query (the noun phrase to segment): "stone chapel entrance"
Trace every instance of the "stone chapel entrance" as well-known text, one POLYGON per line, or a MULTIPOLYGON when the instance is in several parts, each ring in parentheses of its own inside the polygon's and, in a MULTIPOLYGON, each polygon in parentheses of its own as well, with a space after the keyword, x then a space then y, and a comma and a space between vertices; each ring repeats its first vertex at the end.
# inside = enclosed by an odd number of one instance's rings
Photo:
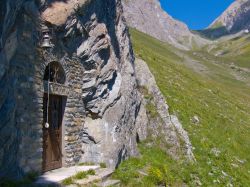
MULTIPOLYGON (((64 96, 50 95, 49 97, 48 118, 49 127, 47 127, 43 126, 43 170, 44 172, 62 167, 62 130, 63 108, 63 104, 64 96)), ((47 94, 44 94, 44 98, 43 100, 45 109, 44 116, 44 121, 46 121, 47 116, 47 112, 46 107, 47 109, 48 98, 47 94)))
POLYGON ((55 169, 61 168, 62 166, 63 151, 62 148, 62 128, 63 118, 67 97, 68 96, 63 95, 63 85, 65 81, 65 76, 64 71, 61 65, 57 62, 51 62, 46 68, 44 76, 45 86, 46 89, 43 98, 43 140, 43 162, 42 166, 43 172, 49 171, 55 169))

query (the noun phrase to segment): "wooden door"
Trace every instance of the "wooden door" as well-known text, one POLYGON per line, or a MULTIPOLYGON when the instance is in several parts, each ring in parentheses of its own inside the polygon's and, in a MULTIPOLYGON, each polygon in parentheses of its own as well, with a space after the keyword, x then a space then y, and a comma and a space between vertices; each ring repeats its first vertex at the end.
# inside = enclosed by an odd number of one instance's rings
POLYGON ((44 94, 43 104, 44 108, 44 114, 43 135, 43 172, 48 171, 62 167, 62 128, 63 108, 63 96, 49 95, 49 107, 47 108, 48 99, 48 95, 44 94), (48 112, 48 119, 49 127, 47 128, 46 129, 45 124, 47 120, 47 110, 48 112))

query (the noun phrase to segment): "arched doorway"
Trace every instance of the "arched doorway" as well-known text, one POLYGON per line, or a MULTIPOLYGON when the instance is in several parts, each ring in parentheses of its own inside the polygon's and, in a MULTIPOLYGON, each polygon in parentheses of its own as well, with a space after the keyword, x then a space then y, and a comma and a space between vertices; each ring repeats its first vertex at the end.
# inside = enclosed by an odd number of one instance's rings
POLYGON ((43 170, 44 172, 48 171, 62 167, 62 126, 63 118, 66 102, 66 96, 60 95, 60 93, 53 93, 50 87, 53 85, 57 85, 57 87, 63 86, 66 80, 65 72, 60 63, 56 62, 52 62, 47 65, 45 70, 44 77, 44 85, 48 87, 44 94, 43 101, 43 130, 43 170))

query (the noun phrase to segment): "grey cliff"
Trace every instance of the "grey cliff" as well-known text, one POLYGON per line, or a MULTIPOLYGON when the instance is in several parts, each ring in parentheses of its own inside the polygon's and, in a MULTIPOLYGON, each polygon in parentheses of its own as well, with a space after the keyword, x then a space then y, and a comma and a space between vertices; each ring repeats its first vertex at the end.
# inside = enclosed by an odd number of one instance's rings
POLYGON ((196 161, 192 152, 192 145, 189 139, 187 132, 183 128, 177 117, 169 114, 168 108, 169 108, 164 97, 159 89, 155 80, 147 65, 144 61, 140 59, 136 59, 135 64, 136 73, 138 85, 140 87, 147 90, 146 94, 152 96, 151 101, 145 97, 145 91, 141 93, 142 99, 141 108, 140 106, 139 116, 143 116, 137 121, 136 125, 137 129, 141 129, 137 131, 139 139, 144 139, 149 136, 146 132, 150 131, 152 136, 156 138, 159 137, 163 137, 162 141, 168 145, 168 149, 166 151, 174 158, 178 159, 180 155, 184 153, 187 159, 191 161, 196 161), (150 116, 146 109, 148 104, 153 104, 157 113, 155 117, 150 116), (180 142, 183 142, 183 146, 180 145, 180 142), (140 130, 144 128, 144 131, 140 130), (149 117, 142 117, 147 116, 149 117))
MULTIPOLYGON (((118 166, 122 160, 138 155, 137 144, 138 134, 142 140, 147 138, 147 131, 149 118, 143 105, 144 101, 139 91, 134 64, 134 57, 128 31, 123 14, 123 8, 120 0, 38 0, 34 1, 18 0, 6 0, 0 2, 0 89, 0 178, 6 176, 13 178, 19 178, 31 171, 43 172, 44 116, 44 97, 49 92, 55 95, 62 95, 66 100, 64 104, 64 114, 62 124, 62 165, 66 167, 84 162, 105 163, 110 167, 114 168, 118 166), (47 83, 45 77, 46 68, 53 63, 59 66, 65 74, 65 81, 61 84, 51 83, 51 87, 46 87, 47 83), (51 29, 51 41, 54 46, 50 49, 42 49, 41 44, 41 31, 44 25, 51 29)), ((172 146, 168 152, 173 155, 177 154, 176 150, 181 147, 176 133, 186 133, 175 129, 181 126, 176 126, 167 112, 167 106, 161 94, 156 90, 157 97, 155 100, 161 116, 164 122, 164 132, 167 140, 172 146)), ((189 141, 185 135, 183 137, 186 142, 186 154, 191 157, 189 141)), ((150 85, 149 90, 154 94, 156 89, 150 85)))
POLYGON ((208 41, 201 37, 192 33, 187 26, 187 25, 182 22, 175 19, 162 9, 159 0, 122 0, 124 8, 124 14, 127 22, 129 26, 154 37, 162 41, 167 42, 178 48, 186 50, 192 49, 193 46, 202 46, 208 42, 208 41))
POLYGON ((232 34, 245 30, 249 30, 250 28, 250 18, 249 20, 250 12, 250 1, 248 0, 236 0, 209 26, 205 32, 207 32, 208 33, 210 37, 216 38, 225 35, 232 34))

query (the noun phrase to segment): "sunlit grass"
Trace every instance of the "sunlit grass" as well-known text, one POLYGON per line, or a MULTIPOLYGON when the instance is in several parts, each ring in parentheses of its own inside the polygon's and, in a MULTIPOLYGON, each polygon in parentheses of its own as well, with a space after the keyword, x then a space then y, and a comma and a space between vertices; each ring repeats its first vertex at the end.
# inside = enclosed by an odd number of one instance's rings
POLYGON ((244 35, 246 36, 237 37, 230 39, 232 40, 227 40, 220 42, 217 44, 215 44, 213 50, 210 52, 216 54, 219 50, 221 53, 221 57, 225 58, 224 59, 224 61, 226 61, 229 63, 234 63, 240 67, 246 68, 250 68, 250 59, 249 61, 250 53, 250 36, 248 35, 244 35))
POLYGON ((142 157, 138 159, 134 158, 123 163, 117 171, 116 176, 122 180, 124 185, 133 186, 136 184, 143 186, 153 186, 158 183, 169 184, 173 186, 184 183, 190 186, 231 186, 246 186, 250 185, 250 88, 234 79, 225 71, 211 67, 214 74, 219 76, 202 76, 196 73, 186 66, 176 62, 181 58, 173 53, 172 47, 135 30, 131 30, 133 45, 136 56, 146 61, 155 77, 158 85, 166 99, 170 107, 170 111, 178 116, 184 127, 188 132, 192 142, 197 163, 193 164, 188 164, 183 161, 176 162, 172 160, 160 150, 156 148, 148 147, 144 144, 140 146, 142 157), (199 116, 200 122, 198 125, 193 124, 190 119, 195 115, 199 116), (139 170, 143 170, 148 176, 141 175, 139 170), (167 171, 164 170, 164 165, 166 165, 167 171))
POLYGON ((91 169, 90 170, 77 172, 76 174, 63 180, 62 183, 64 185, 69 185, 74 184, 74 180, 78 180, 87 178, 89 175, 95 175, 95 170, 91 169))

